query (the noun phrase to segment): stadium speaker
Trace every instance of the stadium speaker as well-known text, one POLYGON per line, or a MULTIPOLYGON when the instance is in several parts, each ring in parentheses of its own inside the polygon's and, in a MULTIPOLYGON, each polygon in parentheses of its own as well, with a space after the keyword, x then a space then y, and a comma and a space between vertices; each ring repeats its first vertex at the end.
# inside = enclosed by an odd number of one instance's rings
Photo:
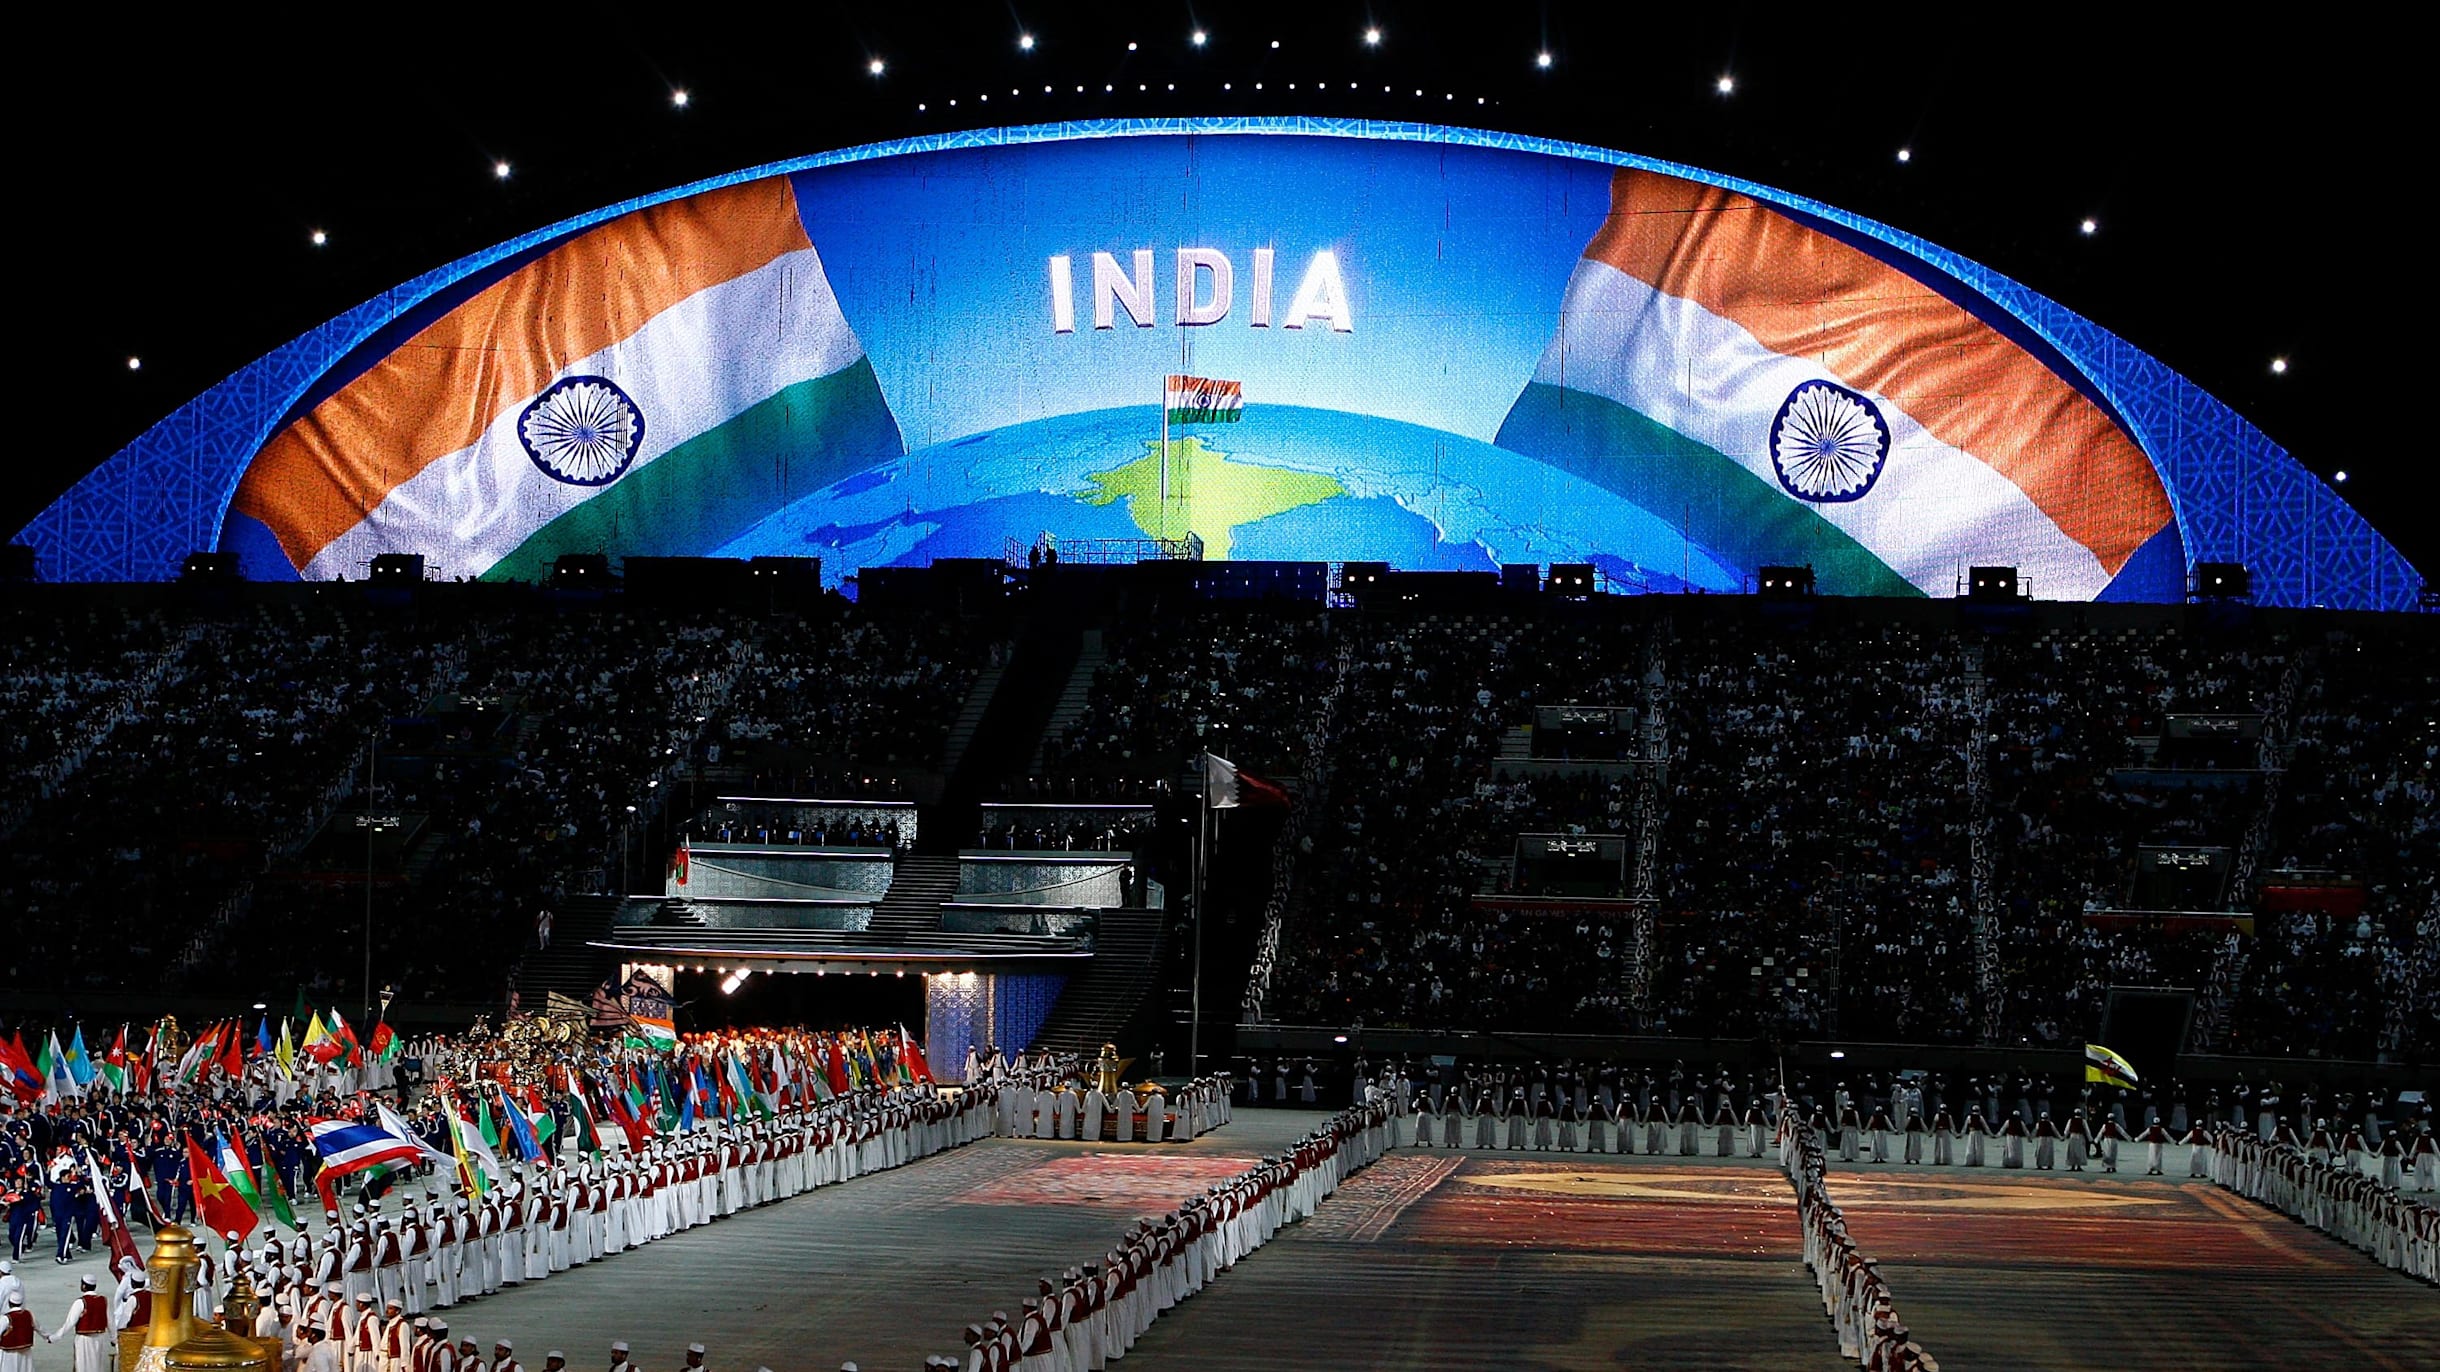
POLYGON ((607 590, 611 583, 608 557, 602 553, 585 554, 562 554, 554 560, 548 584, 555 589, 607 590))
POLYGON ((32 546, 27 544, 11 544, 0 550, 0 583, 18 582, 31 582, 37 579, 35 552, 32 546))
POLYGON ((2008 566, 1977 566, 1969 568, 1966 590, 1967 599, 1980 603, 2002 603, 2013 602, 2019 598, 2019 584, 2017 568, 2008 566))
POLYGON ((1766 600, 1797 600, 1812 597, 1817 589, 1814 569, 1808 565, 1796 566, 1765 566, 1759 570, 1757 588, 1759 597, 1766 600))
POLYGON ((2196 562, 2192 574, 2191 596, 2204 600, 2237 600, 2251 598, 2250 572, 2243 564, 2231 562, 2196 562))
POLYGON ((183 583, 222 583, 240 581, 238 558, 233 552, 193 552, 185 557, 179 579, 183 583))
POLYGON ((1596 587, 1595 570, 1592 564, 1553 563, 1545 589, 1548 593, 1569 598, 1584 598, 1593 595, 1596 587))
POLYGON ((1502 564, 1499 569, 1499 583, 1502 591, 1512 593, 1538 593, 1541 588, 1541 571, 1538 564, 1502 564))
POLYGON ((426 565, 424 555, 407 553, 388 553, 376 555, 371 561, 369 580, 376 586, 420 585, 426 578, 426 565))
POLYGON ((1349 594, 1358 594, 1378 587, 1390 570, 1386 562, 1363 561, 1349 561, 1342 564, 1341 583, 1342 591, 1349 594))

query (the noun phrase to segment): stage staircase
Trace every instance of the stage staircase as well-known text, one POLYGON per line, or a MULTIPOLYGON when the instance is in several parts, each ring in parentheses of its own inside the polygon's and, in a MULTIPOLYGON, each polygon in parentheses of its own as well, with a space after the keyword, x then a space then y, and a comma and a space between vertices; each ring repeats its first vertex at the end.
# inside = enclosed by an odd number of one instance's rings
POLYGON ((954 855, 910 853, 898 857, 890 886, 875 911, 869 929, 871 944, 885 948, 920 941, 917 936, 934 933, 941 928, 941 905, 956 894, 961 861, 954 855))
POLYGON ((528 951, 518 966, 515 982, 521 1009, 539 1014, 550 991, 588 1003, 594 989, 615 970, 617 955, 588 946, 591 941, 610 938, 619 913, 629 898, 615 895, 584 895, 567 897, 555 911, 550 948, 528 951))
POLYGON ((1161 967, 1166 911, 1145 909, 1105 909, 1097 912, 1098 926, 1094 956, 1084 970, 1071 977, 1035 1039, 1035 1047, 1092 1054, 1105 1042, 1118 1042, 1123 1053, 1131 1048, 1129 1032, 1161 967))

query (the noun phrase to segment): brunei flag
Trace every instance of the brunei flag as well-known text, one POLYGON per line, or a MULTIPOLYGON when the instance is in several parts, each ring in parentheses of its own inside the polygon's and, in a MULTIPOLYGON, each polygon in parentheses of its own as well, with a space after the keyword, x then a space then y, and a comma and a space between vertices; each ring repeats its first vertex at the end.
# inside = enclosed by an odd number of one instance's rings
POLYGON ((1537 369, 1497 431, 1496 443, 1595 483, 1680 525, 1691 543, 1733 569, 1804 562, 1841 595, 1949 595, 1968 564, 2011 564, 2044 598, 2095 599, 2158 537, 2161 551, 2136 571, 2153 577, 2178 549, 2169 498, 2152 461, 2076 369, 1994 311, 1977 312, 1926 265, 1737 193, 1646 169, 1616 171, 1607 216, 1577 261, 1537 369))
POLYGON ((329 579, 386 552, 449 549, 450 573, 537 580, 559 553, 615 547, 631 556, 708 554, 791 500, 905 452, 898 428, 799 214, 792 180, 778 175, 639 210, 595 226, 425 304, 317 381, 249 465, 230 504, 222 540, 251 575, 329 579))
POLYGON ((1242 384, 1238 381, 1174 374, 1165 377, 1164 404, 1167 421, 1172 424, 1230 423, 1239 421, 1243 415, 1242 384))
POLYGON ((2138 1073, 2123 1056, 2104 1046, 2088 1043, 2085 1047, 2085 1080, 2089 1083, 2101 1083, 2131 1089, 2138 1085, 2138 1073))

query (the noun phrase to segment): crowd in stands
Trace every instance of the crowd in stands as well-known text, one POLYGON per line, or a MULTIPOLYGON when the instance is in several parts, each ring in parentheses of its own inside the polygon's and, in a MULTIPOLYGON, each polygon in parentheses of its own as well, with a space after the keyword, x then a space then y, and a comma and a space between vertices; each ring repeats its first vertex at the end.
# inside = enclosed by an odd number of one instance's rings
MULTIPOLYGON (((2290 614, 2245 622, 2099 609, 2006 627, 1859 606, 1801 620, 1665 600, 1445 613, 1210 608, 1111 621, 1083 715, 1045 741, 1040 793, 1158 795, 1200 747, 1330 800, 1281 830, 1285 899, 1265 910, 1263 1018, 1376 1026, 1757 1033, 1919 1041, 2067 1044, 2099 1033, 2115 986, 2196 988, 2198 1043, 2263 1054, 2429 1054, 2440 1032, 2440 653, 2418 619, 2387 630, 2290 614), (1618 864, 1556 878, 1518 856, 1522 834, 1605 839, 1618 864), (2165 888, 2138 867, 2145 848, 2211 853, 2211 883, 2165 888), (1540 706, 1614 710, 1618 729, 1559 738, 1540 706), (2198 717, 2239 721, 2198 745, 2180 725, 2198 717)), ((732 785, 873 799, 933 770, 983 664, 1004 655, 992 632, 946 617, 828 603, 800 616, 554 604, 533 595, 406 610, 306 589, 234 602, 14 604, 1 624, 0 736, 18 744, 0 764, 0 906, 12 914, 0 982, 70 989, 150 977, 330 989, 354 979, 328 942, 369 919, 380 979, 426 997, 443 985, 491 1002, 529 947, 538 915, 579 894, 653 885, 667 850, 649 834, 673 790, 689 813, 732 785), (400 819, 367 847, 359 812, 400 819)), ((985 849, 1135 851, 1148 819, 1055 805, 990 810, 966 832, 985 849)), ((798 842, 899 847, 904 837, 882 823, 795 829, 798 842)))
POLYGON ((652 883, 667 855, 648 835, 665 798, 745 746, 765 759, 813 757, 901 769, 938 765, 941 738, 974 675, 952 626, 880 624, 841 603, 803 618, 556 604, 504 593, 411 612, 311 590, 219 608, 172 605, 117 620, 80 602, 11 614, 12 656, 0 726, 53 760, 18 772, 0 823, 13 857, 0 871, 11 936, 0 950, 0 983, 123 987, 157 979, 317 992, 353 985, 367 919, 378 979, 418 998, 497 1004, 541 914, 573 895, 652 883), (76 746, 79 766, 56 764, 68 722, 52 699, 51 683, 88 708, 133 692, 123 722, 76 746), (359 814, 397 821, 368 853, 359 814), (47 668, 27 656, 47 633, 55 642, 47 668))
POLYGON ((1132 799, 1156 795, 1173 783, 1190 757, 1208 749, 1264 776, 1295 776, 1301 760, 1301 713, 1332 667, 1322 619, 1305 614, 1208 610, 1114 628, 1103 633, 1104 662, 1093 674, 1084 714, 1044 744, 1042 774, 1026 798, 1047 800, 1132 799))

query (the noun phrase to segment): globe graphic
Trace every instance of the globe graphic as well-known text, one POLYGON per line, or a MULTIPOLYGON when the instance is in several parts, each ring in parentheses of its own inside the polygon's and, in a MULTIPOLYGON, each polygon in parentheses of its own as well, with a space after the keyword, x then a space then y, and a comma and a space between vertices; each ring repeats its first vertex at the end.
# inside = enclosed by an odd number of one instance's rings
POLYGON ((773 512, 715 552, 722 556, 817 556, 833 586, 860 566, 921 565, 940 558, 1001 556, 1046 534, 1059 541, 1199 536, 1208 560, 1378 560, 1403 570, 1496 570, 1501 563, 1592 562, 1623 586, 1649 590, 1737 590, 1743 577, 1662 519, 1608 490, 1479 439, 1358 413, 1274 405, 1249 407, 1239 423, 1171 427, 1164 483, 1160 411, 1149 405, 1054 416, 929 444, 841 480, 773 512))

